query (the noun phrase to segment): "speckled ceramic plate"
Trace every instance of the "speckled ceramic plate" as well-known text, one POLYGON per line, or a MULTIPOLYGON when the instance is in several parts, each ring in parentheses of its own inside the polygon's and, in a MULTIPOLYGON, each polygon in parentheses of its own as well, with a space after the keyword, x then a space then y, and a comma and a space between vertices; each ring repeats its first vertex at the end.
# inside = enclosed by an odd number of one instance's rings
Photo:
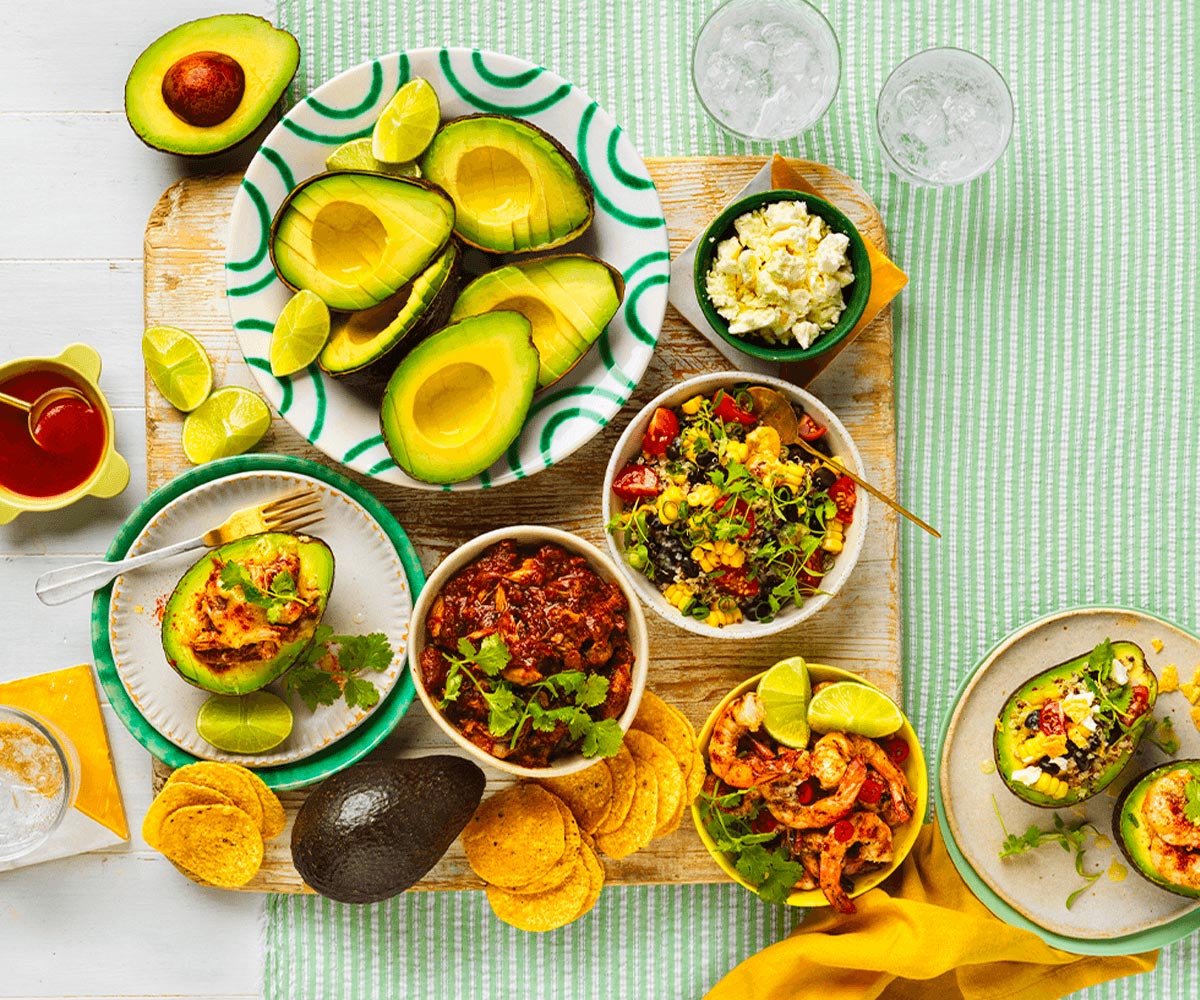
POLYGON ((656 191, 640 156, 612 118, 582 91, 554 73, 515 57, 469 49, 418 49, 384 56, 344 72, 298 103, 273 130, 250 165, 234 203, 226 268, 230 311, 241 348, 267 398, 299 433, 330 457, 366 475, 413 488, 441 489, 408 477, 393 463, 380 435, 378 403, 321 372, 315 363, 302 373, 278 381, 270 373, 267 357, 272 326, 291 293, 274 275, 268 253, 269 225, 286 194, 299 182, 323 170, 326 156, 340 143, 370 134, 376 118, 399 86, 416 75, 428 79, 438 94, 444 119, 477 112, 497 112, 526 119, 552 134, 579 162, 595 187, 596 217, 585 235, 561 249, 595 255, 620 270, 626 283, 625 303, 591 350, 565 378, 536 395, 522 433, 499 461, 478 477, 444 488, 459 490, 486 488, 529 476, 565 458, 595 436, 624 405, 650 361, 666 310, 669 263, 668 233, 656 191))
POLYGON ((408 630, 414 593, 425 580, 407 537, 384 507, 362 489, 317 464, 294 458, 254 455, 216 461, 184 475, 154 493, 129 519, 107 554, 112 559, 190 537, 222 521, 232 511, 308 483, 319 492, 326 518, 308 531, 331 546, 335 559, 335 586, 323 621, 339 633, 385 632, 396 655, 387 671, 370 675, 383 697, 371 710, 349 709, 341 702, 312 711, 294 701, 295 728, 283 745, 262 755, 225 754, 208 745, 195 731, 196 712, 209 695, 182 680, 167 664, 161 647, 158 609, 197 554, 184 555, 124 576, 97 594, 93 604, 93 649, 101 679, 116 711, 133 735, 156 756, 177 767, 197 759, 228 760, 262 770, 263 778, 277 788, 295 787, 320 779, 361 757, 385 737, 413 698, 413 686, 405 668, 408 630))
MULTIPOLYGON (((1089 953, 1123 953, 1157 947, 1200 928, 1200 910, 1193 901, 1156 888, 1131 869, 1114 840, 1112 817, 1117 794, 1136 776, 1169 758, 1145 739, 1120 777, 1105 791, 1073 807, 1056 810, 1032 807, 1009 792, 994 769, 992 742, 995 721, 1009 694, 1034 674, 1088 652, 1105 638, 1129 640, 1141 646, 1155 675, 1172 662, 1186 680, 1200 663, 1200 639, 1180 628, 1144 612, 1089 607, 1052 615, 1018 630, 989 653, 966 680, 943 728, 936 795, 939 818, 957 867, 984 903, 1006 921, 1035 930, 1050 943, 1071 951, 1089 953), (996 810, 1010 832, 1021 833, 1032 823, 1050 829, 1057 813, 1068 823, 1089 820, 1106 839, 1097 845, 1090 837, 1085 857, 1085 870, 1105 873, 1067 909, 1066 896, 1084 884, 1074 870, 1073 856, 1052 844, 1002 861, 998 855, 1004 837, 996 810), (1163 643, 1161 652, 1154 651, 1154 639, 1163 643)), ((1179 757, 1200 757, 1200 735, 1190 718, 1188 701, 1178 692, 1160 695, 1154 713, 1157 718, 1171 716, 1180 744, 1179 757)))

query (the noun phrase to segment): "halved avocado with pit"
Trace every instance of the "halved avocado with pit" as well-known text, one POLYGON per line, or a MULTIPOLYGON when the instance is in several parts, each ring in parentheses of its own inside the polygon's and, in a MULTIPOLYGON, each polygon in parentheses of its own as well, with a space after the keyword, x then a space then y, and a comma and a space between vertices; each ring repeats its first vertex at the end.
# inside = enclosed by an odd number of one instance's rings
POLYGON ((208 552, 183 575, 166 603, 162 626, 162 645, 169 663, 186 681, 215 694, 240 695, 260 689, 285 673, 308 647, 324 613, 332 586, 335 557, 323 541, 309 536, 275 532, 241 538, 208 552), (234 576, 250 583, 250 594, 244 583, 232 583, 234 576))
POLYGON ((452 321, 494 310, 518 311, 529 320, 540 361, 537 386, 544 388, 564 376, 586 353, 618 310, 624 295, 624 282, 620 272, 604 262, 584 254, 562 254, 511 264, 483 274, 462 290, 450 316, 452 321))
POLYGON ((993 734, 993 748, 998 773, 1011 793, 1034 806, 1057 808, 1077 803, 1103 790, 1117 777, 1129 762, 1149 724, 1157 693, 1157 679, 1146 663, 1144 652, 1133 642, 1113 641, 1113 657, 1125 663, 1128 674, 1128 683, 1110 689, 1109 698, 1115 710, 1123 713, 1134 704, 1136 688, 1145 688, 1146 694, 1137 716, 1127 728, 1119 728, 1113 732, 1095 732, 1100 741, 1094 768, 1076 777, 1057 795, 1030 785, 1013 776, 1037 762, 1022 760, 1021 747, 1041 732, 1039 714, 1042 707, 1083 686, 1083 677, 1090 672, 1090 652, 1036 674, 1018 688, 1006 701, 998 717, 993 734))
POLYGON ((399 363, 385 390, 381 411, 381 427, 386 446, 399 466, 417 479, 442 484, 465 480, 483 471, 499 458, 521 431, 536 388, 538 361, 528 320, 517 312, 489 312, 446 327, 422 341, 399 363))
POLYGON ((453 240, 445 251, 412 282, 377 306, 353 313, 334 314, 330 337, 318 358, 319 367, 333 376, 355 382, 381 383, 386 381, 397 364, 400 353, 445 324, 453 304, 460 271, 461 254, 453 240))
MULTIPOLYGON (((1115 837, 1125 855, 1137 871, 1154 884, 1173 893, 1192 898, 1200 898, 1200 848, 1193 849, 1167 843, 1157 836, 1146 815, 1145 808, 1147 796, 1156 785, 1176 772, 1183 771, 1187 782, 1195 781, 1196 794, 1200 796, 1200 759, 1184 759, 1165 763, 1135 778, 1126 788, 1116 802, 1113 815, 1113 828, 1115 837), (1181 878, 1194 884, 1182 884, 1181 878)), ((1173 819, 1182 824, 1191 823, 1182 811, 1173 819)), ((1195 830, 1193 836, 1200 839, 1200 823, 1194 823, 1195 830)))
POLYGON ((309 289, 322 298, 332 310, 357 311, 381 304, 428 268, 444 252, 454 227, 455 209, 445 192, 427 182, 413 178, 387 176, 363 171, 343 171, 316 175, 295 188, 283 202, 272 223, 270 245, 272 261, 281 280, 294 290, 309 289))
POLYGON ((510 253, 555 248, 577 237, 589 227, 594 214, 594 197, 591 184, 573 157, 555 139, 529 122, 505 116, 482 114, 462 117, 443 124, 419 162, 422 176, 443 188, 453 200, 457 209, 455 232, 465 243, 489 252, 510 253))
POLYGON ((221 14, 181 24, 154 41, 136 60, 125 85, 125 115, 140 140, 156 149, 187 156, 205 156, 224 151, 251 135, 268 115, 297 71, 301 50, 295 37, 264 19, 250 14, 221 14))

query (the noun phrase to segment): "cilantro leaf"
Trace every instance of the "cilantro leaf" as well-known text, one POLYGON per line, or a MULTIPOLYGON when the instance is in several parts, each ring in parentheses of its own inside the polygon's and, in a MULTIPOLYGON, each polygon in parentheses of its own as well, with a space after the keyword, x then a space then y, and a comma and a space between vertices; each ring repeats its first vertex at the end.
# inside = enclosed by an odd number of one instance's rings
POLYGON ((372 707, 380 700, 380 693, 372 682, 362 678, 352 677, 346 680, 342 693, 347 705, 352 708, 359 707, 364 709, 372 707))
POLYGON ((274 575, 270 584, 270 591, 274 594, 283 597, 295 597, 297 593, 296 583, 294 578, 290 571, 286 570, 281 570, 274 575))
POLYGON ((588 676, 577 692, 575 698, 575 703, 582 708, 591 708, 603 704, 607 695, 609 687, 609 678, 599 674, 593 674, 588 676))
POLYGON ((221 571, 219 579, 220 586, 227 591, 231 591, 236 587, 241 587, 246 602, 263 607, 267 607, 272 603, 272 599, 267 593, 256 586, 245 569, 241 564, 232 561, 224 564, 221 571))
POLYGON ((489 707, 488 729, 491 734, 498 737, 505 735, 515 726, 523 713, 517 709, 518 700, 512 689, 502 682, 493 692, 483 692, 483 696, 489 707))
POLYGON ((582 755, 586 757, 613 757, 619 753, 623 738, 623 733, 616 719, 608 719, 593 724, 585 736, 581 750, 582 755))
POLYGON ((310 711, 315 711, 318 705, 331 705, 342 695, 342 690, 333 676, 324 670, 314 669, 303 672, 293 678, 291 674, 287 675, 292 679, 289 685, 295 692, 310 711))
POLYGON ((1200 825, 1200 779, 1192 777, 1184 788, 1187 800, 1184 809, 1185 816, 1190 823, 1200 825))
POLYGON ((333 636, 330 641, 338 643, 340 647, 338 656, 341 672, 353 674, 365 669, 377 672, 384 670, 392 663, 393 653, 385 633, 377 632, 362 636, 333 636))

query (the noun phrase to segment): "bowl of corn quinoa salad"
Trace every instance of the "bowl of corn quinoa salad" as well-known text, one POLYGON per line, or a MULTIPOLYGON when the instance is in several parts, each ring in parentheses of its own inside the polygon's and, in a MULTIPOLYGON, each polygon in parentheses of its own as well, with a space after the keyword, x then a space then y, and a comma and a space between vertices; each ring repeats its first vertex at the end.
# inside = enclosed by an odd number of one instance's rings
POLYGON ((696 634, 727 638, 750 638, 782 632, 814 615, 840 592, 859 557, 867 525, 868 497, 847 478, 826 468, 795 444, 785 444, 776 427, 794 420, 795 434, 862 475, 862 457, 836 415, 813 395, 781 379, 736 371, 694 377, 660 394, 635 416, 617 443, 607 468, 602 503, 607 543, 614 560, 645 603, 666 620, 696 634), (764 409, 764 400, 774 400, 777 410, 764 409))

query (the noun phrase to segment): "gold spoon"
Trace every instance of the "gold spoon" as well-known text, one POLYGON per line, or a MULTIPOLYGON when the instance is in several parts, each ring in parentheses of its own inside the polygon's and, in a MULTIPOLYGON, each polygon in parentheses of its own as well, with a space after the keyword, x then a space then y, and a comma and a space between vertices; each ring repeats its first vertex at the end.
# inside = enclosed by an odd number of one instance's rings
POLYGON ((940 532, 838 462, 820 452, 798 435, 798 424, 791 403, 781 394, 771 388, 755 386, 747 390, 754 402, 754 411, 765 425, 774 427, 779 434, 781 443, 785 445, 797 444, 831 470, 844 475, 872 495, 935 537, 940 538, 940 532))
POLYGON ((37 427, 47 409, 54 404, 69 399, 79 400, 91 408, 92 404, 83 394, 74 389, 64 387, 49 390, 41 394, 31 403, 6 393, 0 392, 0 401, 27 412, 30 435, 39 446, 46 450, 51 450, 38 438, 37 427))

